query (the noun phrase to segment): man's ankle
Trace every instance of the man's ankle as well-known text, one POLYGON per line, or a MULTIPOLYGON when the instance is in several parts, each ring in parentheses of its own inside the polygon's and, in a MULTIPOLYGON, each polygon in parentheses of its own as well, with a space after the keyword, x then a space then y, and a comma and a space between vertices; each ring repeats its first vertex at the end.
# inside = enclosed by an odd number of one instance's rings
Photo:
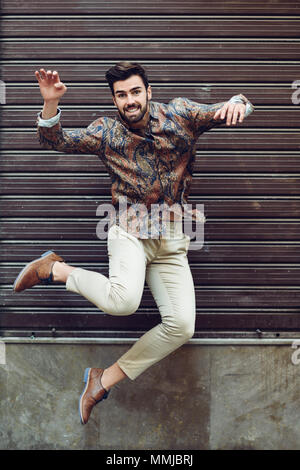
POLYGON ((53 281, 58 282, 62 282, 66 283, 68 277, 72 270, 76 268, 70 266, 63 262, 55 261, 52 267, 52 269, 53 281))
POLYGON ((108 390, 121 381, 128 376, 126 376, 126 375, 118 365, 118 363, 114 363, 114 364, 106 369, 104 369, 104 371, 101 377, 101 383, 103 387, 107 390, 108 390))
POLYGON ((105 369, 102 375, 100 380, 101 382, 102 387, 107 391, 111 388, 110 385, 107 380, 106 369, 105 369))

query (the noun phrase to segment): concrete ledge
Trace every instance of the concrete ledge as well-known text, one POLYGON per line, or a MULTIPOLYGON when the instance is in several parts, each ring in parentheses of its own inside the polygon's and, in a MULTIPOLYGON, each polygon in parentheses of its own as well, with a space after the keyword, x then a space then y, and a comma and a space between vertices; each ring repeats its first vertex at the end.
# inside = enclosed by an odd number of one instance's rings
MULTIPOLYGON (((37 337, 33 338, 29 337, 0 337, 0 342, 3 342, 7 344, 97 344, 102 345, 109 344, 113 345, 124 344, 131 344, 137 341, 139 338, 123 338, 107 337, 103 338, 99 337, 80 338, 60 337, 56 338, 46 337, 37 337)), ((263 345, 291 345, 296 342, 300 345, 300 340, 299 336, 294 338, 264 338, 260 339, 252 338, 197 338, 189 340, 185 345, 254 345, 258 346, 263 345)))

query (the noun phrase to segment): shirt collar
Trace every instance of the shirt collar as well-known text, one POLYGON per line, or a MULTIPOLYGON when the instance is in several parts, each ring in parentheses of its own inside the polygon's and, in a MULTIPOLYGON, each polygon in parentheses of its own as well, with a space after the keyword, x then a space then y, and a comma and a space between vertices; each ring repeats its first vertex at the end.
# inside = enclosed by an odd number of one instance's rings
POLYGON ((150 107, 149 111, 151 118, 158 120, 159 118, 158 113, 159 115, 159 103, 154 102, 150 101, 150 107))

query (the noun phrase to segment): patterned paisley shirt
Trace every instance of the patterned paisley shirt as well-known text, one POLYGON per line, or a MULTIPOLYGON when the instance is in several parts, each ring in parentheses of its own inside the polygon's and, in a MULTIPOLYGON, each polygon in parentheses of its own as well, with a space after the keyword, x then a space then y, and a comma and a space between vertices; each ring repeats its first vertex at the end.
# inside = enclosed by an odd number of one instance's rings
MULTIPOLYGON (((197 140, 202 133, 226 121, 213 119, 215 112, 223 106, 225 102, 210 105, 197 103, 185 98, 176 98, 166 104, 149 101, 149 119, 147 128, 142 131, 131 129, 118 112, 115 119, 101 116, 84 129, 64 130, 59 120, 61 111, 55 117, 48 120, 38 119, 38 129, 39 141, 43 147, 67 153, 96 154, 103 162, 111 178, 112 211, 110 215, 111 224, 118 223, 128 231, 139 238, 158 238, 164 235, 165 227, 163 220, 180 220, 188 215, 193 220, 205 221, 202 211, 191 209, 188 200, 193 173, 197 140)), ((244 95, 237 95, 228 100, 232 102, 242 102, 246 104, 246 116, 253 112, 253 106, 244 95)))

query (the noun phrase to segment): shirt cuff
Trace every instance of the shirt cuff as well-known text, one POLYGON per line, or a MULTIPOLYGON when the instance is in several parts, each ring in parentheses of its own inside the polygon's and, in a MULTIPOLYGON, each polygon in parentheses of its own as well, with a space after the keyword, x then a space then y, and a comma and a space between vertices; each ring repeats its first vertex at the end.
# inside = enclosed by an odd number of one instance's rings
POLYGON ((38 113, 38 126, 42 127, 46 127, 50 128, 54 126, 59 122, 61 113, 61 111, 59 107, 58 110, 57 114, 53 117, 49 119, 45 120, 41 118, 41 113, 42 112, 38 113))
POLYGON ((234 103, 242 103, 246 105, 245 113, 245 117, 247 117, 252 113, 254 108, 253 107, 251 103, 242 95, 234 95, 229 101, 229 102, 234 103))

